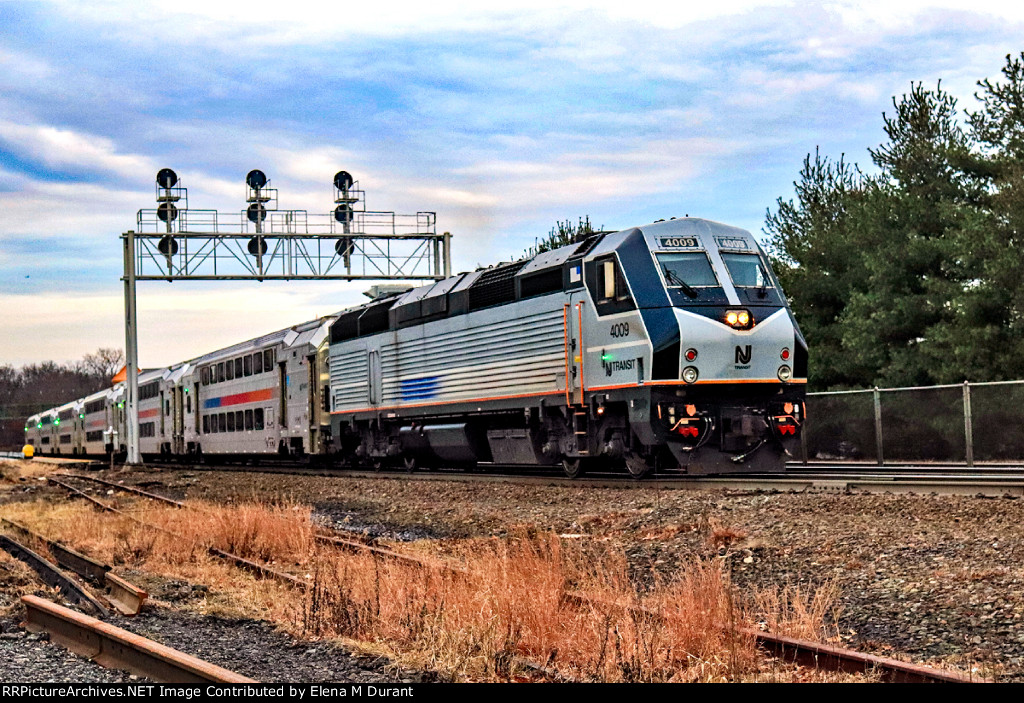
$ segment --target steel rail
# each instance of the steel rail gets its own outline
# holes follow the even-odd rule
[[[36,572],[44,583],[56,589],[69,601],[99,615],[108,616],[108,612],[103,605],[57,566],[32,550],[5,535],[0,535],[0,547],[16,558],[24,562]]]
[[[26,610],[25,628],[32,632],[48,632],[52,641],[105,667],[123,669],[158,682],[173,683],[257,683],[256,681],[143,637],[32,595],[26,595],[21,598]]]
[[[209,547],[208,552],[243,569],[262,577],[269,578],[291,585],[300,589],[304,590],[309,586],[306,582],[294,576],[281,572],[259,563],[214,547]],[[105,503],[66,483],[52,477],[47,477],[48,481],[65,489],[77,496],[85,498],[103,510],[127,518],[148,529],[159,531],[180,539],[180,535],[159,526],[148,523]]]
[[[830,671],[878,675],[883,682],[893,683],[979,683],[988,681],[954,671],[942,670],[886,657],[881,657],[831,645],[765,632],[751,628],[722,626],[725,630],[741,637],[752,637],[758,646],[783,660]],[[633,604],[618,604],[576,592],[570,592],[563,595],[564,600],[577,606],[620,610],[628,612],[635,617],[667,621],[670,616]]]
[[[316,541],[351,551],[365,551],[377,556],[403,561],[420,567],[429,568],[434,565],[424,560],[368,543],[325,534],[312,535]],[[179,501],[133,487],[115,483],[94,477],[74,474],[59,474],[60,476],[91,481],[120,490],[185,509],[198,509]],[[256,563],[243,559],[244,568],[261,573],[267,568]],[[305,589],[306,583],[294,577],[290,577],[295,585]],[[217,554],[228,558],[241,558],[216,549]],[[452,571],[461,571],[454,567],[444,567]]]
[[[852,673],[875,673],[886,682],[980,682],[980,679],[956,672],[939,670],[921,665],[863,653],[822,643],[788,637],[747,628],[735,628],[738,635],[753,637],[760,647],[784,660],[828,670]],[[369,544],[332,537],[317,536],[323,540],[346,549],[365,552],[424,568],[435,568],[455,573],[466,574],[464,570],[445,564],[435,564],[419,558]],[[565,599],[574,604],[632,609],[646,617],[665,619],[666,615],[635,606],[619,606],[598,600],[579,593],[566,593]],[[457,478],[462,480],[485,479],[496,481],[524,478],[550,483],[553,479],[541,477],[503,477],[474,474],[450,475],[424,474],[415,477],[433,480]],[[131,487],[130,491],[154,499],[185,507],[182,503]],[[558,674],[533,663],[529,668],[549,676]],[[123,485],[83,476],[78,477],[125,489]],[[580,480],[554,479],[570,485],[579,485]],[[632,483],[647,486],[662,481],[644,481]],[[363,473],[363,477],[380,477],[379,472]],[[779,479],[766,479],[774,482]]]
[[[4,518],[0,518],[0,522],[24,536],[38,543],[44,544],[57,563],[59,565],[75,573],[94,584],[102,584],[106,574],[111,567],[78,552],[60,543],[47,538],[14,521]]]
[[[410,473],[400,469],[375,471],[303,466],[284,466],[191,465],[159,464],[160,468],[181,470],[246,472],[365,479],[391,479],[421,481],[443,481],[602,488],[648,488],[662,490],[727,490],[777,492],[825,492],[930,494],[996,497],[1024,497],[1024,468],[1019,474],[1005,476],[905,475],[893,470],[890,474],[871,472],[862,475],[852,475],[846,471],[818,475],[806,474],[748,474],[729,476],[658,476],[650,478],[634,479],[625,475],[593,475],[572,479],[555,474],[475,473],[442,470]]]

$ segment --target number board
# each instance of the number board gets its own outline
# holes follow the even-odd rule
[[[716,236],[715,239],[720,249],[750,251],[751,247],[748,241],[741,237]]]
[[[681,237],[664,237],[660,238],[660,246],[664,249],[698,249],[702,248],[698,238],[690,236],[683,236]]]

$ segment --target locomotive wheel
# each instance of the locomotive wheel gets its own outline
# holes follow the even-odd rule
[[[628,452],[625,456],[625,461],[626,467],[631,477],[635,479],[640,479],[647,475],[650,471],[650,466],[644,456]]]
[[[585,474],[585,472],[581,458],[563,458],[561,463],[564,472],[567,477],[571,479],[576,479]]]

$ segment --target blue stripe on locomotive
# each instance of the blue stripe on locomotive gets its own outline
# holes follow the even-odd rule
[[[434,376],[413,379],[401,380],[401,397],[403,401],[424,400],[428,400],[437,397],[440,384],[439,377]]]

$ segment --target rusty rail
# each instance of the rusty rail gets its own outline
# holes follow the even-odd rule
[[[737,636],[753,638],[758,646],[783,660],[830,671],[840,671],[848,673],[877,674],[884,683],[981,683],[987,681],[958,672],[942,670],[885,657],[880,657],[822,643],[788,637],[749,628],[738,627],[733,630]],[[577,606],[619,609],[641,617],[665,621],[669,616],[641,606],[615,603],[592,597],[585,594],[571,592],[564,594],[565,601]]]
[[[105,585],[107,589],[107,599],[121,614],[128,616],[133,616],[139,613],[145,601],[148,597],[148,593],[120,577],[108,571],[105,575]]]
[[[260,576],[273,579],[303,589],[307,588],[308,584],[298,578],[236,555],[216,548],[211,547],[207,550],[215,556],[231,562],[237,566]],[[164,528],[148,523],[103,502],[66,483],[48,476],[48,481],[65,489],[77,496],[85,498],[103,510],[125,517],[148,529],[160,531],[172,536],[180,538],[180,536]]]
[[[55,560],[57,564],[75,573],[94,584],[100,585],[104,583],[105,576],[111,567],[78,552],[58,542],[51,540],[19,523],[5,518],[0,518],[4,525],[37,542],[45,545]]]
[[[26,610],[25,628],[32,632],[48,631],[51,640],[108,668],[126,669],[137,675],[164,683],[256,683],[256,681],[122,629],[57,605],[39,597],[28,595],[21,598]]]
[[[56,565],[41,556],[35,552],[5,535],[0,535],[0,547],[32,568],[46,584],[59,590],[62,595],[68,600],[95,613],[105,616],[110,614],[100,602],[66,574]]]
[[[45,545],[58,564],[96,585],[107,589],[107,599],[122,615],[133,616],[139,612],[148,593],[111,572],[111,567],[76,551],[58,542],[49,539],[14,521],[4,518],[0,518],[3,524],[40,543]]]
[[[68,473],[60,473],[59,476],[95,482],[105,486],[169,504],[179,508],[186,508],[186,504],[180,501],[143,490],[133,486],[119,484],[95,477],[84,475]]]

